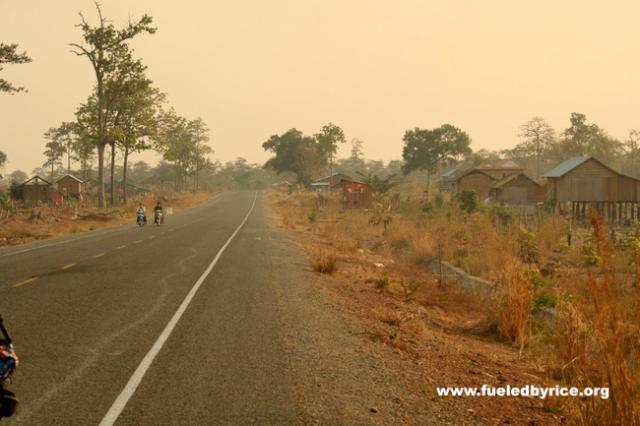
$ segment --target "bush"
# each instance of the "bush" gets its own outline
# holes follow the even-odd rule
[[[428,201],[424,201],[421,205],[420,208],[423,213],[428,214],[432,214],[435,209],[434,204]]]
[[[472,213],[478,210],[479,204],[478,197],[475,191],[466,190],[461,193],[459,198],[460,208],[464,211],[468,213]]]
[[[542,292],[537,295],[534,300],[534,309],[538,309],[542,307],[546,307],[555,308],[556,304],[557,304],[557,300],[555,296],[551,294],[546,292]]]
[[[320,273],[332,274],[336,269],[337,257],[332,253],[327,253],[323,251],[318,251],[310,256],[309,263],[313,270]]]
[[[309,221],[312,223],[316,221],[318,212],[317,209],[314,208],[309,212],[308,217]]]

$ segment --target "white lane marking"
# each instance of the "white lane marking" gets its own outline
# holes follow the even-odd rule
[[[133,224],[127,224],[117,227],[113,227],[92,231],[87,231],[87,234],[76,238],[39,245],[35,247],[31,247],[7,253],[0,253],[0,258],[12,256],[29,252],[41,249],[69,243],[81,240],[88,238],[106,235],[120,231],[129,229],[131,227],[136,226]],[[191,209],[202,206],[215,200],[224,193],[224,191],[217,194],[205,202],[188,208],[180,213],[188,213]]]
[[[112,426],[117,420],[128,402],[135,392],[152,363],[170,336],[173,330],[179,321],[194,297],[199,288],[215,266],[223,253],[239,232],[248,219],[254,208],[256,201],[258,192],[256,191],[249,211],[230,237],[220,249],[212,261],[193,286],[179,307],[149,351],[136,369],[126,385],[100,423],[99,426]]]

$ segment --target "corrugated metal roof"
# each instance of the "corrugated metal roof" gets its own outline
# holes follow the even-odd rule
[[[546,178],[550,177],[553,178],[562,176],[576,167],[582,164],[593,157],[573,157],[563,162],[542,176]]]

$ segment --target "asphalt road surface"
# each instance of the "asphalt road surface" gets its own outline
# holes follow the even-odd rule
[[[275,232],[268,227],[262,193],[251,191],[226,192],[202,204],[170,217],[161,227],[127,225],[0,250],[0,311],[13,335],[21,361],[13,388],[21,402],[18,414],[6,424],[43,425],[233,424],[384,423],[384,414],[394,419],[393,407],[385,408],[393,393],[385,377],[331,309],[331,305],[310,286],[313,275],[306,267],[304,257],[291,248],[281,231]]]

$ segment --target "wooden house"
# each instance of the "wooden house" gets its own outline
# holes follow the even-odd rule
[[[565,161],[544,175],[548,182],[550,199],[559,205],[570,203],[572,214],[577,218],[587,218],[589,211],[596,211],[603,216],[607,216],[610,220],[627,218],[638,219],[638,202],[640,202],[640,180],[617,172],[594,157],[575,157]]]
[[[78,198],[82,197],[85,191],[85,186],[84,182],[80,179],[70,174],[67,174],[56,181],[57,191],[66,197]]]
[[[545,185],[531,178],[524,173],[517,173],[519,174],[510,175],[498,181],[493,184],[491,193],[493,198],[500,203],[514,205],[528,205],[540,203],[545,203],[547,196],[547,190]]]
[[[36,175],[19,185],[16,192],[20,199],[29,202],[46,202],[50,201],[54,191],[50,182]]]

